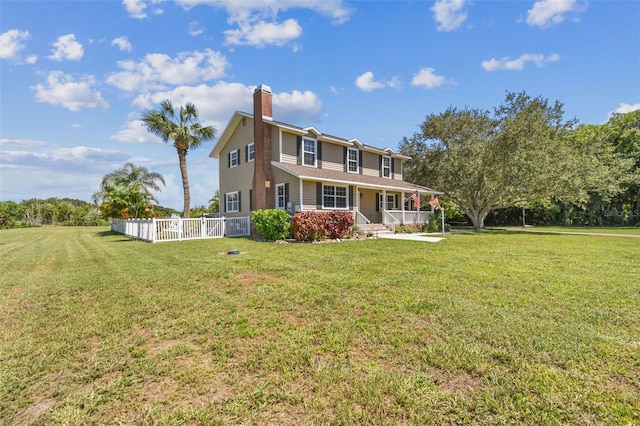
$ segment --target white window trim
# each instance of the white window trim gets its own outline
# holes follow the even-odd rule
[[[322,189],[322,197],[323,209],[342,210],[349,210],[349,190],[348,186],[336,185],[327,185],[323,184]],[[335,192],[335,188],[345,188],[345,197],[344,195],[345,203],[345,207],[327,207],[325,204],[325,195],[324,191],[325,187],[333,187]],[[334,195],[333,194],[334,202],[337,200],[338,196]],[[344,197],[339,197],[342,198]]]
[[[355,173],[355,174],[359,173],[359,168],[358,164],[359,156],[359,150],[355,148],[347,148],[347,156],[346,160],[347,164],[346,166],[348,174],[349,173]],[[356,153],[355,166],[356,166],[354,171],[349,170],[349,165],[351,161],[349,158],[349,154],[352,150]]]
[[[387,194],[387,199],[385,205],[386,210],[396,210],[397,208],[397,206],[395,204],[396,199],[395,194]],[[389,208],[389,206],[391,203],[391,208]]]
[[[234,150],[230,152],[230,161],[229,168],[233,168],[238,166],[240,162],[240,157],[239,159],[240,154],[238,150]],[[235,165],[234,162],[234,156],[235,158]]]
[[[253,154],[253,156],[249,155],[247,162],[251,162],[254,161],[255,157],[255,144],[253,143],[249,143],[247,148],[248,154]],[[253,147],[253,153],[251,149],[251,148]]]
[[[276,209],[278,209],[282,210],[286,209],[286,203],[285,184],[283,183],[279,184],[276,184],[275,189]],[[280,205],[280,202],[279,189],[282,188],[282,197],[283,205]]]
[[[390,156],[383,156],[382,159],[382,166],[381,164],[382,170],[382,177],[387,179],[391,179],[391,162],[392,160]],[[388,159],[389,163],[389,167],[385,167],[385,159]],[[385,176],[385,169],[388,169],[388,176]]]
[[[226,193],[225,196],[225,205],[226,207],[225,212],[230,213],[234,213],[239,212],[239,197],[238,190],[234,192]],[[234,195],[236,196],[236,201],[230,201],[229,198]],[[235,209],[230,209],[230,202],[235,204]]]
[[[302,140],[301,152],[302,158],[302,164],[303,166],[312,167],[317,167],[317,156],[318,158],[317,149],[317,140],[311,138],[303,137]],[[305,141],[308,141],[313,142],[314,148],[313,156],[314,154],[314,160],[313,165],[305,163],[305,153],[307,153],[307,151],[305,151]]]

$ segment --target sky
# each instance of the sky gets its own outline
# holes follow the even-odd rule
[[[587,124],[604,124],[612,113],[640,110],[640,1],[547,0],[527,1],[438,0],[434,1],[244,0],[0,1],[0,201],[56,197],[90,201],[103,176],[131,162],[163,175],[167,185],[156,195],[160,205],[182,210],[182,186],[176,149],[149,133],[139,121],[143,110],[156,109],[164,98],[178,106],[192,101],[199,110],[201,123],[214,126],[220,136],[235,111],[252,112],[252,90],[264,83],[273,89],[273,119],[384,148],[397,149],[403,137],[411,137],[428,115],[444,112],[448,107],[492,109],[503,102],[507,92],[522,92],[564,103],[565,117]],[[218,188],[218,159],[208,158],[216,139],[189,153],[187,163],[192,205],[207,205]]]

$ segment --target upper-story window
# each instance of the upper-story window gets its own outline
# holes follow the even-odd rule
[[[307,166],[311,166],[316,167],[316,141],[312,139],[303,138],[302,145],[303,165]]]
[[[247,145],[247,149],[246,154],[247,158],[247,162],[253,161],[255,158],[255,147],[254,143],[251,143]]]
[[[389,178],[391,177],[391,158],[387,156],[383,156],[382,159],[382,177]]]
[[[358,150],[354,148],[348,148],[347,153],[347,171],[351,173],[357,173],[358,171]]]
[[[229,151],[228,158],[228,164],[229,168],[235,167],[239,165],[240,163],[240,150],[238,149],[230,152]]]

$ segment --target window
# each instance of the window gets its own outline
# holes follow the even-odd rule
[[[358,150],[353,148],[348,148],[347,153],[347,171],[350,173],[358,173]]]
[[[389,178],[391,177],[391,158],[387,156],[383,156],[382,159],[382,177]]]
[[[302,142],[303,148],[302,152],[303,158],[303,165],[307,166],[311,166],[316,167],[316,141],[312,139],[308,139],[304,138]]]
[[[286,197],[285,184],[277,184],[276,187],[276,209],[285,209],[286,207]]]
[[[389,210],[395,210],[396,208],[395,202],[396,198],[395,195],[387,195],[387,204],[386,209]]]
[[[323,188],[323,208],[347,209],[347,187],[325,185]]]
[[[255,157],[255,147],[254,143],[251,143],[247,145],[246,155],[247,159],[247,162],[254,161]]]
[[[241,150],[234,150],[229,153],[229,159],[228,164],[230,169],[239,165],[240,157],[239,159],[240,151]]]
[[[238,192],[232,192],[226,194],[225,197],[226,212],[238,212],[239,210],[239,196]]]

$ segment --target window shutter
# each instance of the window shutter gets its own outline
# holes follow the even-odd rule
[[[223,206],[223,212],[226,213],[227,209],[227,195],[225,192],[223,195],[223,201],[224,199]]]
[[[348,148],[346,147],[344,147],[343,151],[343,155],[344,171],[347,172],[348,172]]]
[[[391,167],[391,177],[393,180],[394,176],[394,171],[395,167],[394,169],[395,160],[392,158],[390,159]]]
[[[249,162],[249,145],[246,145],[245,148],[245,162]]]
[[[228,168],[231,168],[231,152],[229,152],[228,155]]]
[[[284,198],[285,196],[284,204],[284,208],[287,209],[288,209],[289,197],[289,183],[285,183],[284,186]]]
[[[322,142],[318,141],[316,142],[316,146],[317,154],[316,152],[317,160],[317,167],[321,169],[322,167]]]
[[[348,189],[349,205],[349,209],[352,210],[353,210],[354,204],[354,188],[353,186],[349,186]]]
[[[240,153],[241,155],[240,149],[237,149],[236,151],[237,153],[238,164],[239,166],[241,162],[241,158]]]
[[[380,202],[379,204],[380,198],[380,193],[376,193],[375,197],[376,199],[376,212],[379,212],[380,210]]]
[[[253,209],[253,204],[252,189],[250,189],[249,192],[249,210],[252,211]]]
[[[238,191],[238,211],[240,212],[242,211],[241,204],[241,191]]]
[[[379,176],[382,177],[383,177],[383,170],[382,166],[383,164],[383,159],[381,154],[379,157]]]
[[[394,208],[397,209],[398,207],[399,197],[398,199],[398,194],[395,194],[394,203]]]
[[[321,210],[323,205],[323,186],[321,182],[317,182],[316,187],[316,206],[318,210]]]
[[[301,136],[297,136],[296,141],[296,150],[297,160],[297,164],[300,165],[302,164],[302,138]]]
[[[362,174],[363,172],[363,155],[362,151],[358,151],[359,155],[358,157],[358,161],[359,173]]]

